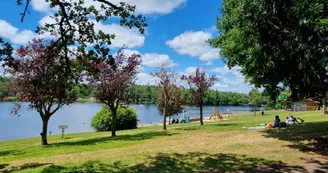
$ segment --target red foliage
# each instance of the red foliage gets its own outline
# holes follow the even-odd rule
[[[100,63],[96,63],[90,60],[91,67],[93,67],[96,69],[96,73],[94,73],[95,70],[87,75],[87,79],[91,85],[95,86],[96,90],[95,94],[95,98],[102,103],[108,106],[108,107],[112,113],[112,136],[116,136],[116,128],[115,126],[117,109],[120,103],[130,99],[126,96],[129,86],[134,85],[136,75],[138,72],[138,67],[141,62],[140,55],[134,54],[130,56],[126,56],[122,50],[120,50],[115,57],[108,57],[103,59]]]
[[[175,84],[177,77],[178,79],[178,74],[175,72],[168,69],[164,66],[162,66],[159,72],[152,74],[152,76],[157,78],[159,80],[158,85],[160,89],[160,91],[157,102],[158,110],[161,114],[163,117],[163,130],[166,130],[166,117],[169,116],[182,112],[184,108],[182,106],[184,102],[183,98],[181,95],[181,88],[177,87]]]
[[[188,75],[190,76],[183,75],[181,79],[187,81],[190,87],[190,91],[192,99],[191,98],[192,103],[193,103],[200,107],[200,122],[202,126],[203,124],[203,99],[205,91],[209,89],[212,85],[213,87],[214,82],[216,79],[216,77],[214,76],[207,77],[205,72],[200,72],[200,69],[198,68],[197,67],[195,75]]]
[[[42,132],[40,134],[42,138],[42,144],[47,146],[47,131],[48,121],[52,115],[64,105],[74,102],[77,98],[72,89],[75,81],[79,73],[74,74],[74,61],[70,61],[71,65],[66,62],[61,49],[54,46],[52,46],[53,42],[45,42],[41,39],[36,40],[36,39],[26,45],[27,46],[23,46],[16,50],[16,58],[13,62],[17,65],[15,66],[6,68],[6,73],[8,73],[12,76],[14,80],[11,84],[10,90],[12,94],[18,94],[18,100],[21,102],[29,102],[30,109],[35,109],[39,114],[43,122]],[[12,114],[18,114],[18,111],[22,106],[17,102],[12,110]],[[71,68],[66,68],[68,64]],[[68,73],[67,69],[72,69]]]
[[[199,68],[197,68],[196,71],[195,75],[184,75],[180,78],[183,80],[187,81],[189,86],[190,86],[190,91],[192,95],[192,102],[195,104],[199,105],[203,104],[203,98],[204,92],[214,85],[214,81],[216,81],[217,80],[215,76],[211,76],[207,77],[205,72],[201,72]]]
[[[90,62],[91,65],[97,69],[98,69],[98,73],[94,75],[88,75],[87,78],[91,85],[95,86],[97,89],[95,95],[96,99],[112,108],[117,107],[120,102],[125,101],[124,93],[126,92],[129,86],[134,84],[136,75],[138,73],[137,69],[141,62],[140,55],[134,54],[128,57],[124,53],[121,49],[114,58],[114,64],[110,64],[107,59],[102,60],[102,62],[98,63]]]
[[[18,100],[21,102],[30,102],[30,108],[35,109],[42,115],[49,114],[49,117],[57,111],[61,107],[66,104],[72,103],[76,100],[76,96],[70,91],[70,89],[74,81],[65,73],[65,68],[63,68],[62,57],[59,50],[53,49],[48,49],[48,46],[52,44],[51,42],[45,42],[41,39],[36,39],[24,46],[23,46],[16,50],[16,57],[13,62],[17,64],[17,68],[9,67],[4,70],[15,79],[11,84],[10,90],[11,94],[18,94]],[[20,107],[16,105],[11,113],[16,114]]]

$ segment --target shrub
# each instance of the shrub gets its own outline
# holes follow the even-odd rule
[[[137,127],[137,115],[134,109],[133,108],[125,107],[119,107],[117,111],[116,130],[133,129]],[[112,121],[112,114],[107,108],[104,104],[102,108],[92,119],[91,126],[97,131],[110,131],[111,129]]]

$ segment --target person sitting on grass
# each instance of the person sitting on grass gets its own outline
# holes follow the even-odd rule
[[[274,122],[272,127],[275,128],[275,127],[279,127],[280,125],[280,119],[278,115],[276,115]]]
[[[289,124],[298,124],[297,120],[292,114],[289,118]]]
[[[286,124],[289,125],[295,124],[295,121],[293,115],[292,116],[290,112],[288,117],[287,115]]]
[[[175,124],[175,119],[173,119],[172,122],[172,124]]]

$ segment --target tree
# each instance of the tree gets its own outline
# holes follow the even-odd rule
[[[92,86],[96,88],[94,95],[97,100],[106,105],[109,110],[112,114],[112,122],[111,135],[112,137],[116,136],[116,126],[117,110],[120,104],[125,101],[126,102],[130,101],[128,89],[134,84],[134,80],[138,71],[138,67],[141,62],[140,55],[134,54],[128,57],[125,55],[123,50],[120,50],[115,57],[110,56],[104,57],[100,63],[96,63],[92,62],[91,63],[95,70],[88,74],[87,80],[89,81]]]
[[[214,85],[214,81],[216,81],[217,80],[215,76],[213,76],[207,77],[205,72],[200,72],[200,70],[198,67],[194,75],[188,75],[190,76],[183,75],[181,79],[187,81],[190,88],[191,98],[192,96],[192,102],[198,106],[199,106],[200,110],[200,124],[203,125],[203,109],[204,97],[205,91],[207,91],[210,87]]]
[[[6,42],[5,43],[1,37],[0,40],[0,63],[3,62],[2,67],[6,66],[7,65],[12,66],[12,62],[14,58],[13,57],[13,48],[10,43]]]
[[[260,104],[262,99],[261,94],[256,88],[252,88],[250,92],[249,93],[249,105],[253,107],[254,116],[256,116],[256,107]]]
[[[14,80],[11,86],[11,92],[19,91],[18,101],[23,102],[29,102],[29,107],[36,110],[39,114],[43,122],[41,134],[40,132],[42,145],[47,145],[47,128],[49,119],[63,106],[74,102],[77,98],[75,94],[72,90],[76,79],[75,79],[70,76],[65,75],[65,69],[61,68],[60,62],[65,60],[62,49],[53,49],[49,52],[48,46],[52,46],[53,42],[46,42],[40,39],[28,43],[28,45],[20,47],[17,51],[17,56],[14,60],[15,68],[11,67],[6,68],[6,73],[9,73]],[[17,104],[12,113],[17,114],[21,104]],[[70,61],[72,67],[74,66],[73,61]]]
[[[165,67],[163,66],[161,66],[160,71],[151,75],[155,77],[159,80],[158,85],[159,89],[160,87],[160,92],[159,94],[157,103],[159,112],[163,117],[163,130],[166,130],[166,117],[169,116],[180,113],[183,109],[182,107],[183,101],[183,97],[182,97],[180,89],[175,85],[176,79],[178,78],[178,74],[175,72],[171,71]]]
[[[217,27],[220,33],[218,37],[208,41],[214,48],[220,48],[220,53],[227,63],[229,67],[237,66],[241,66],[241,71],[249,81],[257,87],[263,87],[274,99],[285,88],[290,89],[292,93],[291,98],[298,99],[320,95],[325,98],[327,87],[327,66],[328,60],[327,56],[328,30],[328,13],[327,2],[324,0],[316,0],[312,1],[304,0],[281,0],[275,1],[259,0],[223,0],[222,16],[217,19]]]
[[[115,3],[115,4],[108,0],[94,0],[94,3],[88,4],[83,1],[46,0],[45,0],[55,12],[49,16],[52,20],[53,19],[51,23],[47,23],[43,26],[37,26],[37,32],[41,35],[50,35],[55,38],[55,39],[51,46],[47,47],[49,51],[53,49],[61,49],[66,60],[60,63],[61,67],[67,69],[62,71],[69,75],[74,75],[70,65],[70,54],[74,54],[77,60],[88,62],[89,60],[100,61],[101,57],[107,56],[110,51],[109,46],[115,37],[115,33],[105,33],[104,31],[95,29],[95,24],[99,22],[105,22],[114,16],[119,17],[120,25],[131,28],[136,27],[142,34],[147,26],[145,22],[145,17],[141,15],[134,15],[135,7],[123,2]],[[5,64],[12,65],[13,58],[11,56],[12,49],[10,43],[4,43],[0,38],[0,43],[6,46],[0,49],[0,60],[5,61]],[[21,23],[29,12],[28,10],[31,0],[17,0],[16,2],[18,6],[24,5],[24,9],[21,15]],[[77,47],[76,51],[71,51],[70,46],[75,46]],[[81,68],[84,68],[85,63],[81,63]]]
[[[170,117],[180,113],[183,111],[184,107],[183,108],[184,100],[181,91],[183,90],[175,85],[171,85],[166,88],[168,94],[170,97],[168,101],[164,88],[162,88],[158,97],[157,106],[158,104],[158,110],[163,117],[163,130],[166,130],[166,117]]]
[[[137,121],[138,123],[137,115],[136,111],[133,108],[129,107],[119,106],[117,112],[117,117],[116,126],[117,130],[119,130],[132,129],[137,128]],[[112,126],[112,114],[108,109],[106,105],[103,105],[100,111],[92,118],[91,125],[96,131],[110,131]]]
[[[146,90],[147,98],[147,103],[151,103],[152,99],[151,97],[152,91],[149,85],[148,85]]]

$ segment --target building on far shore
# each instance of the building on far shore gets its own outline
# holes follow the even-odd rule
[[[318,110],[320,103],[320,102],[312,100],[313,99],[301,99],[303,100],[296,101],[291,104],[291,107],[293,111],[309,111]]]

